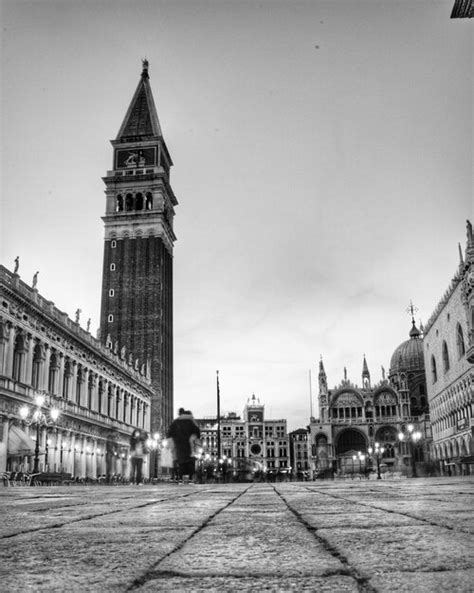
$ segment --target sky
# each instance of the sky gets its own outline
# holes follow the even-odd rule
[[[417,323],[427,321],[458,267],[458,242],[465,246],[465,220],[473,218],[472,120],[473,90],[473,39],[470,19],[449,19],[454,0],[213,1],[1,0],[2,42],[1,71],[1,227],[0,262],[11,270],[18,255],[22,280],[30,284],[37,270],[39,292],[72,318],[80,307],[83,328],[90,317],[94,335],[99,323],[105,202],[103,177],[112,166],[112,141],[116,136],[141,75],[141,58],[148,58],[150,80],[164,137],[174,162],[170,181],[178,200],[175,219],[174,282],[174,407],[189,407],[197,418],[216,414],[216,369],[220,378],[221,411],[240,413],[253,393],[264,403],[267,418],[287,418],[289,430],[308,425],[310,413],[317,416],[317,368],[322,355],[330,388],[340,383],[346,366],[349,380],[360,385],[364,353],[374,383],[380,381],[395,348],[407,339],[412,321],[406,310],[413,300]]]

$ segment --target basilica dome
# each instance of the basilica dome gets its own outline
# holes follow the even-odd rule
[[[410,334],[410,339],[399,345],[395,350],[391,358],[390,365],[390,373],[391,375],[401,371],[411,372],[418,371],[424,371],[425,365],[424,366],[423,343],[421,337],[421,333],[416,326],[413,320]]]

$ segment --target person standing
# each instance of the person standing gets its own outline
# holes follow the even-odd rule
[[[139,430],[135,430],[132,435],[131,440],[131,482],[139,485],[143,485],[143,464],[146,453],[146,446],[147,434]]]
[[[195,472],[195,460],[193,453],[192,442],[200,437],[200,430],[198,426],[195,422],[192,413],[183,408],[179,408],[178,417],[174,419],[169,428],[166,437],[173,439],[175,455],[178,473],[178,479],[183,480],[186,475],[191,479]]]

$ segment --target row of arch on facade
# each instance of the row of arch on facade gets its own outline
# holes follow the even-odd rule
[[[102,476],[110,476],[117,475],[128,476],[130,472],[130,447],[122,443],[111,441],[105,437],[95,437],[82,435],[59,428],[51,429],[42,428],[39,434],[40,442],[39,471],[65,472],[70,473],[73,478],[85,479],[96,479]],[[34,459],[33,452],[29,455],[11,455],[7,460],[7,471],[28,473],[33,470]],[[30,427],[23,427],[23,429],[32,436]]]
[[[433,433],[436,441],[443,437],[443,432],[454,428],[462,430],[465,426],[470,426],[473,415],[473,404],[471,392],[472,386],[468,378],[466,378],[434,399],[431,406],[431,422],[433,429]]]
[[[30,385],[34,390],[45,391],[54,396],[60,397],[79,406],[136,427],[145,428],[149,414],[149,403],[131,393],[115,382],[102,376],[98,373],[72,358],[21,331],[16,331],[12,349],[9,342],[2,340],[0,356],[0,373],[20,383]]]
[[[432,451],[435,459],[440,460],[448,460],[474,456],[474,450],[472,437],[469,433],[460,437],[450,439],[437,444],[433,445]]]
[[[466,349],[462,326],[457,322],[456,329],[456,347],[458,360],[460,359],[466,354]],[[448,372],[451,366],[450,355],[446,340],[443,340],[441,350],[441,355],[442,369],[445,375]],[[433,384],[437,382],[438,378],[438,366],[436,358],[433,353],[430,360],[431,370],[431,379]]]
[[[137,193],[118,194],[115,200],[116,208],[116,212],[126,212],[147,210],[151,210],[153,207],[153,196],[151,192],[141,193],[143,192],[135,192]]]
[[[338,434],[335,441],[335,454],[340,455],[352,451],[359,451],[366,453],[370,442],[374,441],[380,443],[384,448],[383,458],[394,458],[396,447],[399,445],[398,440],[398,432],[396,428],[392,426],[384,426],[375,431],[369,431],[369,439],[361,431],[354,429],[345,429]],[[315,449],[314,454],[318,457],[323,456],[328,456],[328,437],[323,433],[318,433],[315,438]]]

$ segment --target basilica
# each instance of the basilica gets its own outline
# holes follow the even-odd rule
[[[342,381],[332,389],[328,389],[328,381],[322,358],[319,364],[318,382],[319,386],[318,398],[320,417],[311,419],[309,430],[310,434],[312,470],[313,477],[320,475],[324,476],[364,474],[381,466],[384,471],[410,473],[416,472],[416,465],[424,461],[429,444],[430,437],[422,336],[413,318],[408,340],[398,346],[392,355],[388,377],[384,376],[380,382],[373,385],[367,361],[363,358],[360,387],[350,380],[345,369]],[[417,443],[409,441],[409,432],[423,433]],[[406,435],[407,440],[401,439],[400,435]]]

